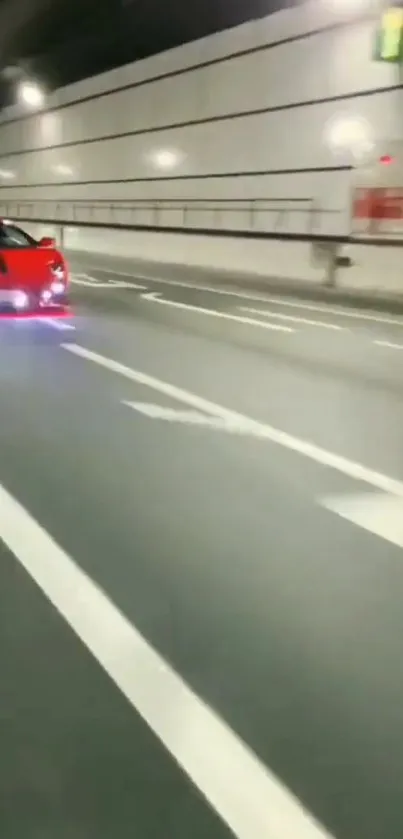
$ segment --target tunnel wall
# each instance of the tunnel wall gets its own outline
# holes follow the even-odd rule
[[[81,82],[50,95],[45,112],[33,115],[24,114],[16,107],[4,112],[0,120],[0,201],[25,199],[42,200],[204,198],[315,198],[328,221],[327,232],[344,233],[348,231],[352,163],[364,154],[387,151],[387,140],[403,135],[403,95],[394,66],[373,62],[372,54],[377,12],[365,19],[371,10],[363,0],[359,17],[345,17],[347,4],[313,2],[287,10]]]

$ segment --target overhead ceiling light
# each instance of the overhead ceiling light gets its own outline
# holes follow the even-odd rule
[[[23,104],[29,107],[36,108],[40,107],[43,105],[45,97],[44,92],[40,86],[33,82],[22,82],[19,88],[19,97]]]
[[[15,173],[9,170],[0,170],[0,178],[5,179],[14,179],[15,177]]]
[[[54,171],[58,174],[66,176],[72,176],[73,172],[72,168],[67,165],[63,164],[59,164],[54,167]]]
[[[167,149],[160,149],[152,154],[152,160],[154,164],[159,168],[164,169],[170,169],[176,167],[180,161],[181,157],[179,152],[175,150]]]
[[[326,140],[334,154],[346,154],[356,161],[364,161],[373,152],[375,145],[372,126],[367,120],[358,115],[342,114],[335,114],[325,127]]]

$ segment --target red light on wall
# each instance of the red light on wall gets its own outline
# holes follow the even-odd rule
[[[389,155],[384,155],[380,157],[380,163],[383,165],[389,165],[393,162],[393,158]]]

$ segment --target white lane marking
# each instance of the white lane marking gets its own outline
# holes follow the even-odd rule
[[[225,427],[225,423],[221,419],[209,416],[200,412],[193,410],[177,410],[166,408],[157,404],[151,403],[143,403],[121,400],[123,404],[139,412],[149,418],[162,420],[170,422],[177,422],[192,425],[204,425],[214,428],[218,428]]]
[[[403,499],[387,493],[369,493],[364,494],[339,496],[322,499],[320,503],[327,509],[343,518],[376,535],[398,546],[403,548]]]
[[[159,292],[150,292],[141,295],[141,298],[147,300],[163,305],[172,307],[217,318],[225,319],[274,331],[278,331],[290,333],[295,331],[294,329],[274,324],[265,323],[252,318],[240,316],[205,308],[163,299]]]
[[[337,324],[315,320],[313,320],[271,311],[248,307],[238,307],[239,310],[253,314],[276,319],[280,319],[286,321],[298,323],[305,325],[324,328],[332,330],[342,331],[346,328]]]
[[[137,284],[132,282],[117,281],[112,279],[105,282],[88,274],[71,274],[71,281],[75,284],[92,288],[123,289],[146,290],[146,286]]]
[[[39,321],[51,327],[60,331],[70,331],[75,330],[75,326],[72,324],[67,322],[63,319],[54,318],[48,317],[42,317]]]
[[[222,406],[181,388],[129,367],[121,363],[74,343],[60,344],[65,350],[81,358],[91,361],[108,370],[116,373],[131,381],[141,384],[207,414],[235,424],[247,425],[260,437],[306,457],[321,465],[335,470],[355,480],[369,484],[382,492],[386,492],[403,497],[403,482],[383,474],[344,457],[321,448],[310,442],[297,438],[270,425],[253,420],[242,414]]]
[[[305,303],[295,299],[277,297],[269,294],[261,294],[244,292],[202,284],[164,278],[113,269],[102,268],[92,265],[90,270],[112,275],[130,277],[145,281],[213,293],[221,295],[267,303],[321,313],[376,322],[403,327],[403,318],[394,318],[383,315],[379,312],[372,313],[365,310],[356,310],[323,304]]]
[[[89,650],[115,684],[238,839],[331,839],[330,835],[319,825],[300,803],[258,759],[227,725],[191,690],[181,678],[153,648],[98,586],[50,536],[20,503],[0,485],[0,538]]]
[[[102,286],[104,282],[97,277],[92,277],[91,274],[83,274],[85,273],[75,274],[75,273],[70,275],[71,282],[80,285],[85,285],[92,286],[98,284]],[[109,285],[110,280],[107,280],[107,284]]]
[[[137,402],[122,400],[123,404],[137,411],[150,418],[162,420],[175,423],[176,422],[192,426],[204,426],[214,430],[226,432],[232,434],[244,435],[262,438],[261,430],[249,421],[224,419],[206,414],[195,410],[177,410],[166,408],[158,404]]]
[[[395,343],[384,341],[379,340],[375,340],[373,343],[377,345],[382,347],[400,350],[403,350],[403,345],[402,345]]]

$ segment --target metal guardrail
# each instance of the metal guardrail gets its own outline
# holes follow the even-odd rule
[[[317,234],[321,232],[324,214],[336,214],[340,211],[323,210],[313,198],[272,198],[257,197],[250,199],[246,198],[172,199],[90,199],[48,199],[4,201],[0,203],[0,215],[15,219],[36,220],[67,224],[94,224],[119,226],[162,227],[185,229],[201,228],[207,231],[232,230],[241,232],[272,233],[288,232],[292,233]]]
[[[60,246],[64,246],[65,234],[69,226],[133,230],[140,229],[203,234],[214,236],[236,236],[252,238],[293,238],[307,240],[311,243],[311,264],[323,271],[324,283],[330,287],[335,285],[337,269],[341,266],[340,251],[348,236],[332,231],[334,217],[337,227],[341,211],[321,208],[314,198],[272,198],[257,197],[250,199],[245,198],[177,199],[93,199],[62,199],[12,200],[0,202],[0,216],[16,221],[55,225],[59,230]]]

